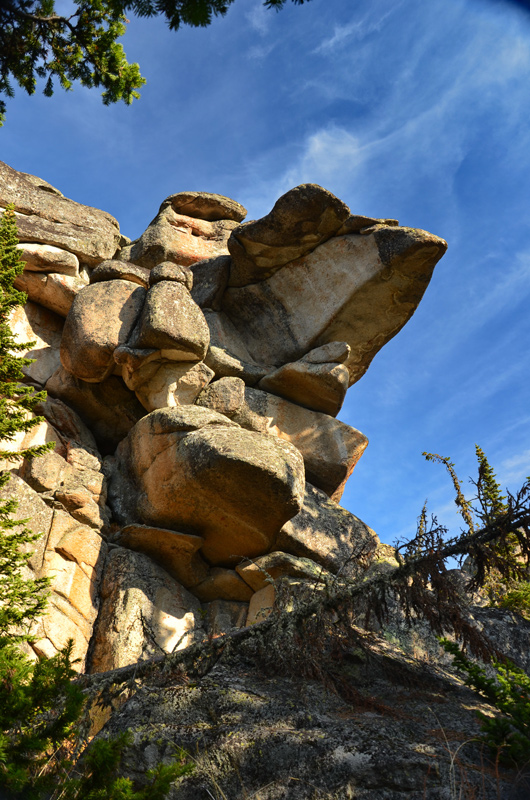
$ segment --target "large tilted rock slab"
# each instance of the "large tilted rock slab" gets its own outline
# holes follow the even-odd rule
[[[113,257],[120,243],[119,225],[111,215],[103,211],[83,205],[68,199],[46,182],[28,174],[17,171],[0,161],[0,207],[5,207],[10,203],[14,203],[16,214],[19,240],[24,243],[35,242],[58,247],[75,254],[83,262],[93,266],[104,260]]]
[[[278,199],[270,213],[259,220],[245,223],[235,228],[227,243],[232,259],[232,263],[229,281],[229,286],[242,286],[262,280],[271,275],[282,266],[314,250],[317,246],[336,234],[349,216],[349,208],[330,192],[315,184],[303,184],[289,191]]]
[[[365,236],[356,234],[332,238],[307,255],[284,266],[267,279],[242,288],[230,288],[224,293],[222,306],[253,359],[259,363],[280,365],[298,360],[314,347],[333,341],[347,342],[352,349],[346,364],[350,373],[350,386],[364,374],[374,356],[403,326],[413,314],[427,287],[435,265],[447,248],[446,241],[424,231],[409,228],[376,226],[373,233]]]
[[[79,275],[73,276],[54,272],[44,273],[29,271],[25,271],[17,277],[14,283],[15,288],[26,293],[29,300],[49,309],[63,317],[67,316],[76,295],[89,283],[88,272],[83,268]]]
[[[25,263],[25,271],[49,272],[68,275],[73,277],[79,274],[79,259],[72,253],[50,245],[35,243],[19,244],[17,248],[20,252],[20,256]]]
[[[77,295],[68,314],[63,333],[61,348],[61,361],[65,369],[83,381],[94,383],[99,383],[109,376],[115,367],[113,355],[115,349],[127,341],[142,310],[147,292],[143,287],[126,280],[111,280],[90,285]]]
[[[304,472],[303,461],[299,452],[287,442],[243,429],[226,417],[204,408],[189,406],[155,411],[141,419],[117,449],[109,499],[116,517],[123,524],[134,522],[200,535],[206,540],[200,551],[211,564],[229,566],[245,556],[251,557],[264,553],[284,523],[298,512],[302,503]]]
[[[150,657],[183,648],[202,638],[203,634],[199,601],[160,567],[145,555],[120,547],[110,551],[105,565],[103,582],[101,588],[101,609],[95,630],[90,672],[100,672],[118,668]]]
[[[328,415],[307,409],[264,391],[246,386],[240,378],[222,378],[205,389],[196,401],[198,405],[215,410],[229,417],[244,428],[257,431],[268,436],[279,437],[295,446],[303,456],[306,474],[309,481],[322,489],[336,501],[340,499],[346,482],[369,442],[367,438],[359,431]]]
[[[192,191],[194,192],[182,192],[171,195],[162,203],[162,209],[170,205],[175,212],[194,218],[211,221],[228,220],[240,222],[245,218],[247,211],[240,203],[222,195],[204,192]]]

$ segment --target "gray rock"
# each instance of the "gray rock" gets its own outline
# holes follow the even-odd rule
[[[26,293],[30,301],[37,303],[61,316],[66,317],[77,293],[87,286],[89,281],[87,272],[83,269],[77,277],[58,273],[45,273],[25,271],[15,279],[14,284],[15,288]]]
[[[193,286],[193,273],[190,268],[171,262],[160,263],[149,272],[149,282],[150,286],[163,281],[172,281],[183,284],[191,293]]]
[[[84,382],[61,367],[48,381],[45,388],[51,396],[62,400],[76,411],[95,437],[98,447],[103,454],[113,453],[118,444],[138,420],[145,414],[145,410],[134,394],[127,389],[120,378],[113,376],[98,384]]]
[[[150,275],[149,270],[135,265],[131,263],[114,260],[106,260],[99,265],[90,273],[90,283],[92,284],[104,281],[116,280],[116,279],[128,281],[138,284],[146,289],[149,288],[149,279]]]
[[[248,610],[248,603],[223,600],[218,599],[207,603],[203,603],[203,607],[206,612],[204,623],[209,636],[215,637],[239,628],[244,627]]]
[[[219,256],[216,258],[208,259],[194,264],[191,268],[193,275],[193,290],[191,291],[194,301],[202,308],[207,308],[218,310],[221,308],[221,304],[222,296],[227,286],[229,277],[231,260],[230,256]]]
[[[114,540],[117,544],[147,555],[186,588],[190,588],[204,581],[208,575],[208,567],[197,551],[205,543],[202,537],[149,526],[134,524],[122,528]]]
[[[345,235],[355,233],[360,233],[364,230],[377,225],[383,225],[393,227],[399,226],[398,220],[392,219],[386,219],[374,218],[358,215],[352,215],[346,219],[341,227],[337,232],[337,236]]]
[[[88,286],[76,296],[65,323],[61,345],[61,360],[63,367],[80,380],[92,383],[100,383],[110,375],[115,367],[113,353],[117,347],[127,342],[143,307],[147,290],[128,280],[110,280]]]
[[[341,496],[346,482],[368,444],[367,438],[359,431],[328,415],[307,409],[264,391],[250,387],[245,388],[245,402],[231,418],[246,429],[258,431],[270,436],[278,436],[294,445],[303,456],[307,479],[313,484],[322,489],[337,502]]]
[[[53,510],[40,498],[38,493],[32,488],[19,476],[12,474],[7,485],[0,490],[0,501],[15,499],[18,507],[13,515],[13,520],[21,520],[22,526],[40,537],[34,542],[24,545],[23,551],[33,553],[28,563],[30,568],[38,577],[41,571],[49,532],[53,517]]]
[[[230,288],[224,293],[222,307],[241,343],[256,363],[281,365],[299,360],[315,347],[335,341],[347,342],[352,350],[346,363],[350,373],[350,386],[364,374],[374,356],[403,326],[413,314],[428,284],[435,265],[447,248],[445,241],[426,232],[410,228],[385,227],[368,236],[352,235],[332,238],[307,255],[288,264],[267,279],[242,288]]]
[[[90,671],[96,672],[114,669],[157,655],[186,647],[203,636],[199,601],[145,555],[122,548],[115,548],[110,551],[105,566],[101,594],[101,606],[92,644]]]
[[[34,359],[33,363],[22,367],[23,374],[33,383],[43,385],[60,366],[60,348],[64,319],[60,316],[36,303],[29,302],[14,309],[10,316],[9,323],[11,330],[15,336],[17,343],[23,344],[32,342],[31,347],[18,351],[18,355],[25,358]]]
[[[349,577],[357,577],[362,570],[367,568],[376,555],[379,540],[376,533],[357,517],[328,498],[325,493],[306,482],[303,506],[300,512],[283,526],[274,543],[273,547],[299,557],[307,558],[321,565],[333,573]]]
[[[144,366],[137,369],[126,383],[129,387],[133,386],[137,397],[147,411],[152,411],[159,408],[171,407],[193,404],[200,393],[214,377],[214,372],[203,362],[193,363],[188,361],[180,363],[173,361],[150,361]]]
[[[345,398],[349,381],[349,373],[346,366],[332,362],[315,364],[304,359],[296,362],[287,364],[260,380],[258,388],[279,396],[312,410],[324,413],[334,417],[339,413]]]
[[[238,574],[256,593],[271,583],[284,576],[303,579],[313,583],[324,582],[326,578],[331,576],[329,572],[309,558],[297,556],[282,551],[275,551],[248,562],[244,561],[235,567]]]
[[[208,221],[229,220],[240,222],[245,218],[247,211],[242,205],[227,197],[215,193],[196,192],[181,192],[170,196],[162,203],[161,210],[170,204],[177,213]]]
[[[219,379],[202,391],[196,401],[196,404],[213,410],[230,418],[237,413],[245,402],[245,383],[241,378],[233,377],[227,377]]]
[[[205,259],[228,254],[226,243],[231,232],[238,224],[232,220],[209,221],[192,218],[175,212],[171,205],[166,205],[159,213],[139,239],[121,249],[119,256],[120,260],[126,260],[150,269],[161,263],[168,261],[187,266]]]
[[[236,571],[219,567],[213,567],[203,582],[193,587],[193,593],[203,602],[210,602],[217,600],[234,601],[248,603],[253,593],[253,590],[248,583],[243,580]]]
[[[163,281],[150,288],[137,325],[128,343],[129,347],[140,349],[153,349],[162,351],[162,355],[176,361],[202,361],[206,354],[210,339],[208,326],[201,310],[193,301],[189,292],[183,284],[170,281]]]
[[[44,181],[13,169],[0,161],[0,207],[5,207],[10,203],[14,204],[17,215],[18,234],[20,241],[41,243],[58,247],[75,254],[84,263],[95,265],[106,259],[112,258],[120,242],[119,224],[111,215],[97,209],[85,206],[68,199]]]
[[[267,551],[273,538],[288,519],[299,511],[303,489],[303,461],[298,451],[287,442],[243,430],[220,414],[195,405],[155,411],[140,420],[116,452],[116,472],[112,477],[109,497],[119,520],[127,515],[146,524],[204,536],[203,556],[213,565],[229,566],[245,556],[253,557]]]
[[[260,220],[245,223],[234,230],[228,242],[228,248],[233,261],[228,285],[237,287],[264,280],[284,265],[307,254],[331,237],[335,235],[349,215],[349,208],[330,192],[315,184],[304,184],[289,191],[278,200],[269,214]]]
[[[47,244],[29,243],[22,243],[17,246],[21,256],[25,263],[25,271],[50,272],[68,275],[74,277],[79,275],[79,260],[76,255],[64,250]]]

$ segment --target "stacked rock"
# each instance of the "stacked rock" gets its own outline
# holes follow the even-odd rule
[[[48,506],[93,526],[101,543],[96,569],[90,573],[91,627],[83,639],[91,670],[108,669],[184,645],[199,636],[254,622],[272,607],[276,579],[320,585],[338,572],[355,574],[377,556],[376,533],[336,503],[368,442],[364,434],[336,419],[348,388],[364,374],[376,352],[402,328],[416,308],[447,243],[424,231],[400,227],[395,220],[353,216],[346,205],[320,186],[305,184],[285,193],[262,220],[244,223],[245,209],[230,198],[199,192],[176,193],[163,201],[158,214],[138,241],[127,241],[110,215],[75,204],[41,180],[0,166],[0,205],[14,201],[20,223],[21,249],[28,265],[18,284],[29,294],[26,308],[13,322],[21,339],[38,339],[37,361],[28,368],[27,379],[49,392],[48,408],[64,407],[91,436],[90,453],[97,453],[101,490],[96,499],[92,475],[79,476],[73,492],[68,433],[47,430],[42,435],[61,439],[54,454],[19,467],[18,480],[26,481]],[[35,570],[55,574],[57,557],[73,558],[55,534]],[[57,579],[53,589],[63,604],[75,605],[64,580]],[[98,519],[87,498],[104,508]],[[38,478],[46,462],[47,478]]]

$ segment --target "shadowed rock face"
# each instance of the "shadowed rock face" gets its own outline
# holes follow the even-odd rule
[[[368,441],[360,431],[336,419],[349,387],[363,375],[375,354],[399,331],[415,311],[447,243],[427,232],[399,226],[396,220],[360,217],[324,188],[308,183],[286,192],[263,219],[243,224],[246,210],[231,198],[202,192],[178,192],[167,198],[146,231],[133,243],[120,236],[117,223],[109,214],[71,202],[46,182],[0,164],[0,207],[14,201],[19,216],[20,250],[28,265],[16,284],[28,292],[30,304],[11,321],[22,341],[38,340],[26,378],[49,392],[45,418],[31,439],[22,434],[16,448],[56,440],[56,451],[41,461],[20,466],[19,481],[29,488],[34,508],[50,508],[38,499],[39,492],[56,511],[42,526],[50,529],[45,550],[32,568],[56,571],[53,620],[39,636],[42,652],[53,654],[62,638],[75,637],[77,651],[83,659],[91,639],[93,669],[107,668],[186,644],[187,631],[196,626],[200,599],[210,635],[269,613],[275,592],[264,573],[307,585],[327,572],[357,575],[377,556],[379,540],[369,527],[336,504]],[[95,637],[91,630],[99,607],[100,615]]]

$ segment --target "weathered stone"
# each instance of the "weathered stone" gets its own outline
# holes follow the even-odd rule
[[[275,366],[256,362],[247,349],[239,333],[225,313],[204,308],[204,315],[210,331],[210,347],[204,361],[213,369],[218,377],[241,377],[248,385],[253,385],[270,372],[274,371]]]
[[[69,640],[73,639],[72,662],[73,668],[82,673],[85,669],[85,660],[93,629],[93,623],[86,618],[69,600],[56,592],[52,592],[50,596],[45,614],[39,619],[35,628],[35,635],[38,639],[33,646],[36,652],[50,657],[66,646]],[[83,588],[87,589],[86,582]]]
[[[273,585],[269,584],[253,594],[250,602],[246,622],[246,626],[261,622],[269,616],[273,609],[276,595],[275,589]]]
[[[206,578],[199,584],[193,587],[193,592],[202,602],[210,602],[216,600],[238,601],[248,603],[252,596],[254,590],[250,586],[250,584],[241,578],[238,573],[232,570],[219,567],[213,567]]]
[[[61,360],[63,367],[80,380],[92,383],[99,383],[107,378],[115,367],[113,352],[120,345],[126,343],[141,311],[147,294],[145,289],[127,280],[111,280],[89,286],[75,298],[67,318],[63,332],[61,347]]]
[[[74,519],[86,525],[101,531],[110,522],[110,516],[107,509],[99,505],[94,499],[90,491],[84,486],[75,485],[58,489],[55,493],[55,498],[69,513]]]
[[[20,252],[21,257],[25,264],[24,271],[50,272],[67,275],[74,277],[79,275],[79,260],[75,254],[47,244],[29,243],[21,243],[16,247]]]
[[[196,401],[197,405],[205,407],[213,410],[228,417],[231,417],[238,412],[245,401],[245,384],[242,379],[235,377],[226,377],[216,381],[203,390]]]
[[[307,483],[303,506],[300,512],[283,526],[274,543],[274,549],[284,551],[296,556],[307,558],[322,565],[331,572],[349,577],[355,577],[370,564],[375,556],[379,541],[376,533],[357,517],[328,498],[324,492]]]
[[[149,274],[149,285],[152,286],[163,281],[171,281],[183,284],[190,293],[193,287],[193,271],[188,267],[170,262],[163,262],[152,269]]]
[[[350,346],[345,342],[332,342],[313,349],[306,354],[299,360],[313,364],[335,363],[342,364],[347,361],[351,351]]]
[[[170,204],[175,212],[194,218],[211,221],[224,220],[233,220],[240,223],[245,217],[248,212],[243,206],[230,198],[214,193],[196,192],[181,192],[170,196],[162,203],[161,210]]]
[[[189,292],[181,283],[164,281],[152,287],[149,291],[136,328],[129,342],[130,347],[138,349],[154,349],[162,351],[162,355],[176,361],[200,361],[204,359],[209,345],[209,332],[207,323],[201,310],[193,301]]]
[[[121,280],[133,282],[147,289],[149,288],[149,270],[131,263],[115,260],[107,260],[98,265],[90,274],[90,284],[106,281],[115,280]]]
[[[386,219],[374,218],[358,215],[352,215],[346,219],[341,227],[335,235],[340,236],[355,233],[361,233],[363,230],[376,225],[383,225],[393,227],[399,226],[398,220],[392,219]]]
[[[144,555],[121,547],[110,550],[105,567],[101,591],[101,607],[94,635],[91,672],[105,671],[137,662],[154,655],[172,652],[190,645],[203,635],[199,601],[150,559]]]
[[[46,400],[38,404],[35,408],[36,413],[45,417],[56,433],[56,443],[55,450],[69,462],[75,466],[79,458],[83,458],[83,463],[93,469],[100,469],[101,461],[94,436],[78,414],[61,400],[47,395]]]
[[[285,552],[275,551],[250,561],[244,561],[236,566],[236,570],[246,584],[256,593],[279,578],[286,576],[303,579],[315,582],[324,582],[326,578],[331,576],[329,572],[309,558],[296,556]]]
[[[144,525],[133,524],[125,527],[119,533],[115,540],[117,544],[148,555],[176,580],[186,588],[193,587],[205,580],[209,572],[208,567],[198,552],[204,541],[202,537]]]
[[[226,349],[210,345],[204,360],[207,365],[212,369],[218,378],[232,377],[242,379],[245,384],[253,386],[270,371],[268,367],[261,367],[253,363],[244,361],[232,355]]]
[[[228,248],[232,258],[229,286],[239,287],[263,280],[288,263],[305,255],[336,234],[349,215],[349,208],[330,192],[315,184],[304,184],[289,191],[278,199],[270,213],[258,221],[245,223],[234,230],[228,242]]]
[[[248,612],[248,603],[244,603],[224,600],[215,600],[209,603],[203,604],[206,614],[204,623],[209,636],[214,637],[227,633],[232,630],[240,628],[245,626]]]
[[[89,622],[93,623],[98,613],[91,596],[91,581],[75,562],[64,558],[59,553],[54,553],[48,564],[49,569],[47,577],[52,577],[51,587],[54,592],[68,600],[77,611]]]
[[[14,204],[17,215],[17,224],[19,239],[24,242],[36,242],[59,247],[71,252],[78,256],[80,260],[88,264],[95,265],[105,259],[112,258],[120,242],[119,224],[111,215],[97,209],[85,206],[68,199],[44,181],[13,169],[0,161],[0,206],[5,207],[10,203]]]
[[[350,372],[350,385],[363,375],[375,354],[401,329],[414,312],[428,284],[435,265],[446,249],[445,241],[425,232],[409,228],[387,227],[363,238],[355,235],[332,238],[308,255],[288,264],[264,281],[242,288],[230,288],[224,293],[222,306],[252,358],[259,363],[273,363],[279,365],[300,359],[312,348],[329,342],[344,341],[350,345],[351,353],[346,364]]]
[[[137,520],[156,526],[199,534],[204,537],[203,555],[211,564],[228,566],[246,556],[252,557],[268,551],[271,540],[286,520],[295,515],[301,504],[300,483],[303,478],[303,461],[298,451],[286,442],[243,430],[222,415],[198,406],[159,409],[140,420],[116,453],[117,475],[112,478],[109,496],[115,514],[124,524]]]
[[[16,278],[14,284],[15,288],[26,293],[29,300],[39,304],[61,316],[66,317],[77,293],[88,285],[88,273],[84,270],[77,276],[73,276],[55,273],[42,273],[26,271]]]
[[[348,388],[349,374],[347,367],[342,364],[332,363],[315,363],[301,360],[296,362],[287,364],[264,377],[259,383],[258,388],[292,401],[304,407],[336,417],[341,408]]]
[[[193,300],[202,308],[208,308],[220,311],[222,296],[227,286],[229,277],[231,260],[230,256],[219,256],[219,257],[201,261],[191,266],[193,277],[193,288],[191,291]]]
[[[190,364],[190,362],[158,362],[158,367],[154,372],[157,362],[148,362],[148,378],[142,382],[142,367],[134,373],[136,395],[144,407],[149,412],[159,408],[193,404],[200,393],[214,377],[215,373],[202,362]]]
[[[0,500],[15,499],[17,503],[17,509],[13,516],[14,520],[22,520],[25,528],[29,529],[33,534],[41,536],[35,542],[29,543],[23,547],[24,552],[33,552],[28,563],[31,569],[38,575],[42,567],[46,545],[53,517],[53,512],[32,488],[19,476],[12,474],[7,485],[0,490]]]
[[[221,412],[229,416],[244,428],[284,439],[294,445],[303,456],[308,480],[323,490],[335,500],[340,499],[346,482],[369,442],[361,432],[325,414],[307,409],[264,391],[245,387],[245,402],[233,413],[231,404],[227,404]],[[222,408],[223,394],[215,392],[215,383],[210,392],[201,394],[199,401],[205,407]]]
[[[52,451],[37,457],[25,460],[19,472],[24,481],[30,485],[36,492],[54,492],[61,483],[63,479],[65,472],[72,469],[63,457],[56,452]]]
[[[213,222],[202,220],[176,213],[170,205],[161,210],[157,216],[138,240],[122,249],[119,256],[120,260],[126,260],[150,269],[163,262],[169,261],[187,266],[205,259],[228,254],[226,243],[231,232],[237,225],[236,221],[222,220]]]
[[[102,572],[107,550],[107,545],[103,538],[90,527],[77,525],[72,527],[61,536],[54,549],[65,558],[74,561],[91,579],[94,574],[94,569],[98,574]]]
[[[60,365],[60,353],[61,337],[64,321],[62,317],[47,309],[35,303],[29,302],[24,306],[19,306],[14,309],[9,320],[10,327],[17,343],[35,342],[28,350],[16,351],[18,355],[27,358],[36,359],[33,363],[22,368],[23,373],[34,383],[44,385],[51,376]]]
[[[134,425],[144,414],[145,410],[133,393],[129,391],[119,378],[111,376],[99,384],[87,383],[77,378],[61,367],[48,381],[45,388],[49,394],[62,400],[76,411],[95,437],[99,450],[104,454],[113,453],[117,445]]]

